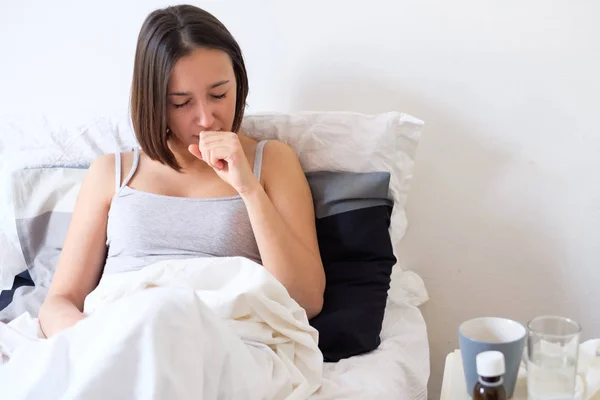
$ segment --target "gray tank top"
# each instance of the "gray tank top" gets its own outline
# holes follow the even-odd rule
[[[104,273],[108,274],[136,270],[156,262],[165,260],[204,257],[242,256],[261,263],[259,251],[244,202],[239,195],[222,198],[187,198],[162,195],[140,191],[127,186],[137,168],[139,160],[139,151],[135,148],[132,169],[121,184],[121,158],[120,153],[115,154],[116,192],[110,206],[107,225],[107,242],[108,250]],[[267,141],[262,141],[257,144],[254,165],[254,174],[260,180],[263,149]]]

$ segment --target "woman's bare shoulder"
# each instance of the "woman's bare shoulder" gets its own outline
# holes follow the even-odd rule
[[[267,185],[275,181],[279,186],[281,178],[288,179],[293,183],[296,183],[305,181],[305,177],[303,169],[296,151],[288,144],[279,140],[269,140],[266,144],[263,153],[262,171],[264,180]]]
[[[265,146],[264,152],[264,156],[265,160],[272,166],[276,168],[284,164],[297,164],[299,167],[299,159],[297,154],[295,150],[288,144],[280,140],[273,139],[268,141]]]
[[[88,172],[88,176],[96,180],[104,180],[108,178],[112,172],[114,176],[115,168],[115,154],[104,154],[97,157],[92,163],[89,168]]]
[[[97,157],[92,163],[89,168],[85,179],[84,186],[89,190],[94,191],[97,196],[109,201],[112,197],[114,193],[115,183],[115,154],[104,154]]]

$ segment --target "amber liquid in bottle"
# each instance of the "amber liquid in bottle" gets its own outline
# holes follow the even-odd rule
[[[479,380],[475,386],[473,392],[473,400],[507,400],[507,395],[503,383],[502,377],[480,377]]]

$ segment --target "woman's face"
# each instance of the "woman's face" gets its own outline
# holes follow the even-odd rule
[[[168,84],[167,113],[167,119],[168,127],[173,137],[187,147],[191,144],[198,144],[200,131],[231,131],[236,109],[236,82],[232,64],[228,54],[220,50],[200,48],[179,59],[172,70]]]

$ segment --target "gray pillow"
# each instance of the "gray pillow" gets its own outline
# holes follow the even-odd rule
[[[26,312],[36,316],[50,285],[69,225],[78,193],[87,171],[86,167],[43,167],[26,169],[15,171],[11,177],[12,194],[16,229],[26,268],[16,277],[12,291],[3,291],[0,295],[0,321],[7,322]]]

